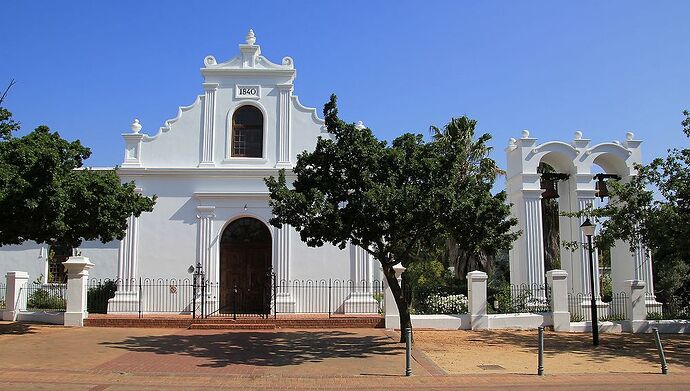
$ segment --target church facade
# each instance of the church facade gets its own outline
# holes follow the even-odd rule
[[[289,281],[351,281],[354,285],[371,286],[374,271],[372,261],[363,249],[354,246],[342,250],[329,245],[319,248],[309,248],[301,241],[297,232],[288,226],[278,229],[267,223],[272,215],[264,177],[277,176],[279,169],[285,169],[288,180],[299,153],[314,148],[319,137],[330,137],[316,109],[303,106],[293,92],[296,72],[292,58],[286,57],[279,63],[272,62],[262,55],[251,29],[235,58],[223,62],[207,55],[201,69],[204,93],[196,97],[191,105],[180,107],[176,117],[167,121],[157,132],[146,132],[137,119],[131,126],[131,131],[123,135],[125,146],[124,160],[117,171],[123,182],[134,181],[139,192],[148,196],[157,195],[157,201],[153,212],[130,218],[125,238],[121,242],[105,244],[88,242],[78,250],[96,264],[91,276],[119,279],[118,290],[109,307],[127,312],[134,309],[139,299],[137,289],[125,282],[140,279],[172,278],[179,281],[192,278],[191,271],[199,264],[212,291],[208,291],[210,311],[228,304],[230,293],[277,283],[281,286],[274,303],[285,312],[302,311],[303,302],[297,289],[288,289]],[[34,244],[1,248],[5,270],[28,270],[33,278],[50,275],[48,249]],[[348,303],[373,301],[371,293],[356,289],[334,305],[334,310],[348,312]]]

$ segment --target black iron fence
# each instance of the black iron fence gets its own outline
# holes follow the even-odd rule
[[[35,283],[28,283],[20,294],[19,298],[26,297],[26,309],[32,311],[66,311],[66,296],[67,288],[66,284],[55,284],[51,283],[47,284]]]
[[[273,274],[267,279],[260,279],[254,283],[247,281],[232,281],[217,283],[209,282],[200,274],[191,279],[175,279],[149,278],[126,280],[92,279],[87,284],[87,308],[90,313],[145,316],[159,314],[186,314],[196,318],[217,317],[266,317],[284,314],[326,314],[353,313],[376,314],[382,313],[383,299],[383,285],[381,281],[355,283],[349,280],[277,280]]]
[[[2,310],[6,309],[6,287],[5,283],[0,282],[0,310]]]
[[[661,303],[661,305],[654,308],[648,309],[647,318],[649,320],[690,320],[690,297],[676,296],[672,296],[664,299],[657,298]]]
[[[608,303],[602,302],[600,298],[597,298],[597,318],[601,321],[620,321],[629,319],[627,311],[628,307],[629,295],[625,292],[613,293],[611,299]],[[589,295],[578,293],[579,294],[568,293],[568,306],[570,314],[571,322],[591,321],[591,299]]]
[[[491,312],[496,313],[542,313],[551,311],[551,290],[549,286],[545,284],[511,284],[500,287],[488,297],[488,304]]]
[[[129,280],[112,279],[93,279],[87,282],[87,309],[90,313],[117,314],[136,314],[141,317],[145,314],[160,314],[164,313],[187,314],[192,313],[194,309],[194,286],[191,279],[138,278]]]

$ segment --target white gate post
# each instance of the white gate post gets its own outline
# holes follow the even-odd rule
[[[471,330],[488,329],[489,325],[487,311],[487,281],[488,277],[487,273],[479,271],[472,271],[467,274],[468,288],[468,311],[470,315]]]
[[[643,331],[643,327],[645,322],[647,313],[646,298],[646,285],[645,281],[637,280],[627,280],[626,284],[629,288],[628,292],[629,296],[628,301],[626,304],[628,317],[631,327],[631,331],[634,333]]]
[[[385,294],[384,301],[385,323],[385,328],[400,328],[400,317],[398,308],[394,297],[386,279],[384,279],[384,288]],[[394,268],[396,278],[402,289],[402,280],[401,275],[407,269],[400,264],[398,264],[392,267]]]
[[[2,315],[3,320],[15,321],[18,313],[21,311],[26,309],[26,295],[27,282],[29,277],[28,273],[21,271],[9,271],[6,275],[6,290],[5,303],[6,307]]]
[[[551,270],[546,273],[548,285],[551,287],[551,308],[553,319],[553,327],[555,332],[570,332],[570,317],[568,305],[567,293],[568,289],[567,284],[567,272],[563,270]]]
[[[63,263],[68,275],[67,286],[67,296],[66,311],[64,317],[64,325],[82,327],[87,314],[87,288],[88,270],[92,268],[94,264],[90,262],[88,257],[77,256],[73,256]]]

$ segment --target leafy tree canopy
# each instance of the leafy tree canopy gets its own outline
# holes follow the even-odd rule
[[[628,183],[611,182],[611,201],[604,207],[583,212],[600,219],[603,228],[597,239],[597,247],[610,247],[616,239],[621,239],[629,242],[632,250],[641,243],[654,252],[655,273],[659,280],[656,287],[663,294],[669,295],[681,289],[686,292],[690,292],[690,245],[687,240],[690,236],[690,148],[669,149],[666,157],[657,158],[647,165],[636,165],[637,173]],[[690,138],[690,112],[685,111],[682,123],[684,134]]]
[[[12,114],[0,106],[0,156],[0,245],[19,244],[27,240],[54,245],[58,244],[78,247],[83,240],[100,240],[104,243],[116,239],[123,239],[128,217],[133,214],[137,216],[146,211],[151,211],[155,203],[155,196],[150,198],[136,193],[134,183],[121,184],[115,170],[97,171],[82,168],[83,163],[90,155],[90,150],[78,141],[69,142],[45,126],[40,126],[30,133],[21,137],[15,137],[11,134],[19,128],[19,124],[12,120]]]
[[[406,266],[423,258],[424,253],[445,245],[448,235],[452,235],[467,252],[487,251],[493,253],[499,249],[509,247],[516,234],[510,231],[517,221],[508,218],[509,211],[504,192],[492,196],[491,190],[498,170],[494,161],[488,157],[490,135],[486,134],[474,140],[475,122],[465,117],[454,119],[442,129],[432,128],[433,140],[428,142],[420,135],[404,134],[389,144],[376,138],[370,130],[346,123],[338,117],[336,97],[332,96],[324,108],[326,127],[335,139],[319,138],[314,151],[301,153],[293,171],[296,178],[291,187],[287,187],[285,173],[282,169],[277,178],[266,178],[274,216],[270,223],[280,228],[284,223],[294,227],[309,246],[321,246],[328,242],[343,249],[349,243],[363,247],[380,263],[400,311],[402,327],[410,327],[409,312],[393,270],[394,264],[401,263]]]

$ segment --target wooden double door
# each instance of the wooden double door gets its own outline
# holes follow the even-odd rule
[[[220,263],[220,312],[228,314],[232,313],[243,314],[267,314],[270,310],[272,271],[271,264],[272,252],[271,237],[267,227],[260,221],[250,218],[242,218],[230,224],[225,230],[221,240]]]

